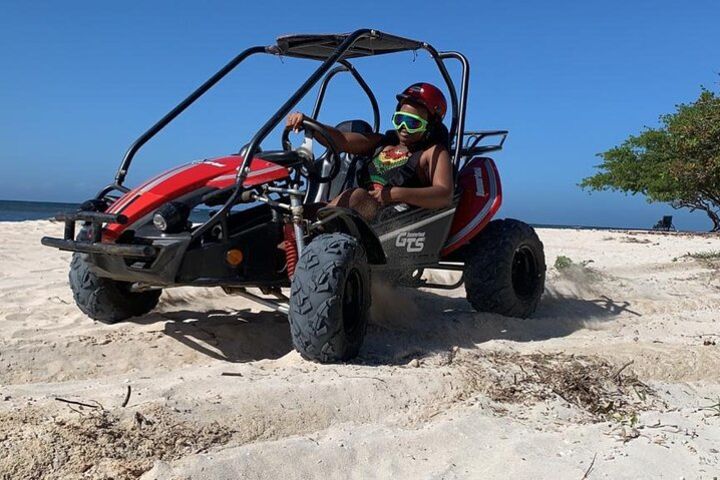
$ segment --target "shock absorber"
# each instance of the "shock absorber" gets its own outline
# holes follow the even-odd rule
[[[284,236],[283,247],[285,251],[288,278],[292,279],[294,274],[298,259],[298,252],[296,238],[293,223],[288,222],[284,224],[283,229]]]

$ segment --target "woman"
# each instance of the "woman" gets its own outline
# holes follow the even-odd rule
[[[442,123],[447,107],[445,97],[438,88],[428,83],[415,83],[398,96],[398,105],[392,119],[395,129],[383,134],[366,134],[341,132],[334,128],[326,126],[338,149],[351,154],[367,156],[373,158],[361,170],[359,176],[360,188],[347,189],[331,201],[330,205],[352,208],[369,221],[374,219],[380,207],[394,203],[404,203],[423,208],[440,208],[448,206],[451,202],[453,193],[452,167],[447,144],[447,132]],[[300,131],[304,115],[297,112],[288,116],[286,125],[296,131]]]

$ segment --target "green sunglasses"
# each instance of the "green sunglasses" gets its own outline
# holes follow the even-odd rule
[[[428,121],[416,115],[407,112],[397,111],[393,115],[392,122],[396,130],[399,130],[402,126],[410,134],[412,134],[425,131],[427,129]]]

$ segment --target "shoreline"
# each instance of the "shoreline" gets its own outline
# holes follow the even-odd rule
[[[651,235],[629,231],[539,229],[548,267],[545,293],[533,318],[519,319],[471,311],[462,288],[446,291],[376,288],[365,345],[353,363],[322,365],[303,360],[292,348],[287,317],[215,288],[174,288],[163,291],[158,308],[148,315],[111,325],[94,322],[77,309],[67,282],[70,253],[40,246],[41,236],[62,234],[59,221],[0,222],[0,421],[0,477],[29,478],[240,478],[337,478],[352,474],[359,478],[581,478],[594,458],[593,475],[622,479],[653,477],[711,478],[720,469],[720,416],[714,404],[720,396],[720,281],[718,260],[687,256],[688,252],[720,251],[720,237],[703,235]],[[573,260],[568,267],[553,266],[560,255]],[[56,398],[92,405],[80,408]]]

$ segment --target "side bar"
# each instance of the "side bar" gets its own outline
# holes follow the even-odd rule
[[[122,186],[133,158],[139,149],[149,140],[154,136],[188,107],[249,56],[259,53],[266,53],[269,47],[261,46],[256,46],[243,51],[194,91],[190,95],[143,134],[130,146],[126,153],[116,174],[114,186],[116,188]]]
[[[272,299],[265,298],[255,294],[247,291],[243,289],[234,289],[231,294],[241,296],[262,305],[285,314],[289,314],[289,307],[286,302],[282,302]]]

